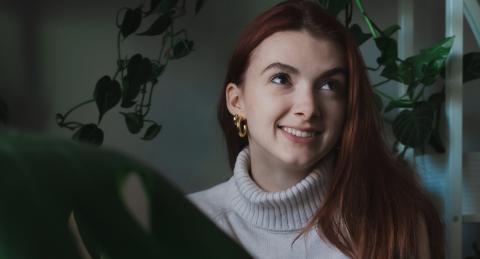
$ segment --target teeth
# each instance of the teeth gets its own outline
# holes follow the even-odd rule
[[[289,133],[298,137],[304,137],[302,138],[311,137],[315,135],[315,132],[311,131],[302,131],[291,128],[286,127],[282,127],[281,129]]]

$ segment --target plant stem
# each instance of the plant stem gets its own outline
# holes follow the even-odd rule
[[[149,94],[147,108],[146,112],[142,115],[145,116],[149,113],[151,105],[152,96],[153,94],[154,85],[155,84],[151,83],[151,88]]]
[[[366,67],[367,70],[373,71],[377,71],[381,66],[380,63],[377,67],[377,68]]]
[[[371,86],[373,87],[374,87],[374,88],[386,83],[390,81],[390,79],[387,79],[387,80],[377,83]]]
[[[90,99],[92,100],[85,101],[73,107],[69,110],[67,111],[63,117],[62,123],[66,118],[67,118],[69,114],[78,108],[89,103],[94,102],[95,102],[95,99]]]
[[[380,95],[381,95],[386,98],[390,100],[390,101],[395,100],[395,98],[388,95],[382,92],[375,89],[374,88],[374,92]]]
[[[361,1],[362,0],[355,0],[356,4],[360,11],[365,21],[366,22],[369,29],[374,38],[378,38],[379,36],[379,34],[374,27],[374,26],[370,19],[365,12],[363,5]]]

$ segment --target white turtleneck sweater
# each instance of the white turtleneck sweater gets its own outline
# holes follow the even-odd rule
[[[321,239],[315,231],[311,230],[306,236],[302,236],[292,244],[294,240],[321,204],[327,180],[326,174],[319,169],[313,171],[301,181],[286,190],[278,192],[267,192],[261,189],[252,179],[249,174],[250,162],[250,153],[247,145],[238,155],[234,169],[234,174],[228,181],[221,183],[206,190],[190,194],[186,196],[218,226],[232,238],[242,245],[254,258],[264,259],[268,258],[277,259],[286,258],[290,259],[299,258],[336,259],[348,258],[333,245]]]

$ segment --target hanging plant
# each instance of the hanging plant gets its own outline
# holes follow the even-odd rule
[[[385,80],[372,85],[374,90],[376,103],[381,113],[386,114],[395,112],[393,121],[385,120],[392,126],[393,134],[395,138],[394,148],[401,156],[410,148],[423,151],[428,145],[440,153],[446,152],[439,132],[442,105],[445,101],[445,89],[443,85],[438,91],[428,90],[439,80],[444,79],[444,65],[453,44],[454,37],[447,37],[429,48],[421,50],[418,54],[402,59],[398,55],[398,43],[393,37],[396,32],[401,29],[399,25],[393,25],[381,30],[365,11],[361,0],[338,0],[334,1],[324,0],[317,0],[322,7],[340,20],[339,14],[343,11],[344,17],[344,25],[350,30],[359,47],[372,38],[380,54],[376,61],[376,68],[366,68],[367,70],[376,71],[381,70],[380,74]],[[464,68],[463,77],[464,83],[473,80],[480,78],[480,52],[464,54],[463,63]],[[390,96],[377,87],[391,81],[397,81],[405,90],[405,94],[399,97]],[[351,24],[353,7],[358,9],[370,32],[363,32],[358,24]],[[398,150],[399,144],[403,144],[403,150]],[[384,98],[387,102],[383,103]]]
[[[141,139],[148,141],[154,139],[162,129],[161,125],[148,117],[153,102],[152,97],[153,92],[158,83],[160,77],[168,65],[169,61],[185,57],[194,50],[194,42],[189,39],[185,29],[174,29],[175,21],[186,14],[186,1],[170,0],[152,0],[146,11],[143,4],[136,8],[121,8],[117,13],[117,26],[118,30],[116,42],[117,54],[116,64],[117,68],[113,75],[105,75],[98,79],[95,85],[92,98],[73,107],[65,113],[56,113],[57,126],[74,131],[72,138],[76,140],[99,146],[104,142],[104,132],[100,127],[103,117],[112,109],[119,106],[124,110],[118,113],[123,117],[128,130],[132,134],[138,134],[146,127]],[[158,58],[150,58],[137,53],[130,57],[122,53],[121,45],[128,37],[152,37],[156,39],[160,37],[161,41]],[[95,103],[98,111],[98,117],[95,122],[84,123],[68,119],[72,112],[85,105]],[[147,17],[154,20],[143,32],[137,32],[146,21]],[[195,6],[195,13],[199,12],[205,1],[197,0]]]

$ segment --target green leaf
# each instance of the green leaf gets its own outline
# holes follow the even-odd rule
[[[381,52],[381,56],[377,59],[377,63],[383,65],[385,65],[390,64],[395,62],[398,56],[397,49],[397,43],[394,39],[386,37],[379,37],[375,39],[375,41],[376,45],[380,51]]]
[[[193,49],[193,45],[194,45],[193,41],[188,40],[187,38],[176,43],[171,51],[170,56],[171,59],[176,59],[181,58],[189,54]]]
[[[83,143],[91,144],[97,146],[103,145],[102,144],[104,139],[104,135],[103,131],[99,128],[98,128],[96,124],[88,124],[81,126],[75,133],[72,138],[73,139]]]
[[[421,50],[420,54],[408,58],[404,61],[411,63],[412,64],[415,78],[423,83],[431,84],[437,77],[439,75],[442,68],[449,53],[453,43],[454,37],[448,37],[431,47],[426,49]]]
[[[402,28],[398,25],[393,25],[391,26],[386,29],[382,31],[382,36],[386,37],[390,37],[391,36],[397,31],[401,29]]]
[[[322,7],[324,9],[331,15],[335,17],[343,10],[345,10],[349,1],[350,0],[318,0],[319,3]]]
[[[198,14],[199,11],[203,6],[205,2],[205,0],[197,0],[195,6],[195,14]]]
[[[99,79],[96,85],[94,93],[94,98],[96,102],[99,113],[98,123],[99,124],[103,116],[107,111],[116,106],[119,102],[121,98],[121,89],[120,85],[117,80],[113,80],[108,76],[104,76]]]
[[[130,85],[137,87],[146,83],[150,77],[152,72],[152,63],[148,58],[144,57],[140,54],[135,54],[130,60],[128,64],[127,70],[127,74],[129,81]],[[136,94],[131,95],[136,97]],[[135,91],[136,93],[139,89]]]
[[[138,35],[147,36],[152,36],[161,34],[170,26],[172,22],[171,13],[167,13],[158,17],[150,27],[150,28],[143,32],[138,34]]]
[[[397,108],[413,108],[414,104],[414,103],[411,102],[413,101],[407,100],[395,99],[397,100],[392,100],[390,101],[385,109],[385,113],[387,113]]]
[[[394,62],[385,65],[385,66],[381,73],[381,76],[408,85],[412,84],[414,81],[414,75],[413,68],[410,64],[409,62],[402,62],[398,65]]]
[[[157,258],[251,258],[245,250],[232,240],[191,203],[178,188],[171,184],[160,174],[149,167],[119,153],[63,140],[11,132],[0,134],[0,209],[0,256],[11,259],[58,258],[81,259],[66,220],[72,212],[83,219],[78,227],[93,237],[92,241],[105,253],[103,258],[127,259],[134,258],[152,259]],[[146,231],[138,224],[125,205],[121,194],[124,181],[129,174],[139,175],[150,206],[152,230]]]
[[[353,36],[358,47],[362,45],[365,42],[372,37],[372,35],[368,33],[364,33],[361,29],[361,27],[357,24],[353,24],[349,29]]]
[[[137,134],[143,127],[143,118],[142,116],[138,114],[133,112],[129,113],[120,112],[120,114],[122,114],[124,116],[127,127],[130,133],[135,134]]]
[[[434,110],[438,111],[443,103],[445,102],[445,94],[442,90],[442,92],[432,94],[429,98],[427,102],[432,106]]]
[[[430,138],[433,129],[434,115],[434,111],[431,105],[424,103],[420,102],[415,106],[413,110],[405,110],[399,113],[393,122],[392,126],[393,128],[393,132],[397,140],[401,142],[405,146],[413,148],[417,148],[425,146],[428,142]]]
[[[439,133],[438,129],[434,129],[432,132],[432,133],[429,140],[429,145],[438,153],[445,153],[446,150],[442,140]]]
[[[2,124],[6,125],[8,121],[8,110],[7,105],[2,101],[4,100],[0,99],[0,124]]]
[[[135,102],[132,101],[139,95],[142,85],[146,84],[151,78],[152,74],[152,62],[148,58],[144,58],[141,54],[137,54],[130,58],[127,68],[127,73],[126,80],[124,80],[124,87],[122,104],[121,106],[125,108],[131,107]]]
[[[139,27],[141,23],[142,19],[142,11],[139,7],[133,10],[129,8],[126,12],[120,28],[121,30],[122,36],[125,38],[136,31]]]
[[[470,52],[472,53],[468,53],[463,56],[463,82],[467,82],[478,79],[480,78],[480,52]]]
[[[171,11],[177,4],[178,0],[152,0],[151,2],[150,9],[147,13],[147,15],[149,15],[153,13],[158,13],[163,14]]]
[[[161,130],[162,128],[162,126],[157,124],[152,124],[147,130],[143,138],[141,139],[146,140],[151,140],[155,138]]]
[[[80,236],[91,258],[92,259],[102,259],[101,252],[101,250],[98,244],[98,240],[91,234],[91,230],[88,229],[89,225],[85,223],[83,219],[81,214],[75,213],[77,214],[73,214],[76,225],[77,225]]]

